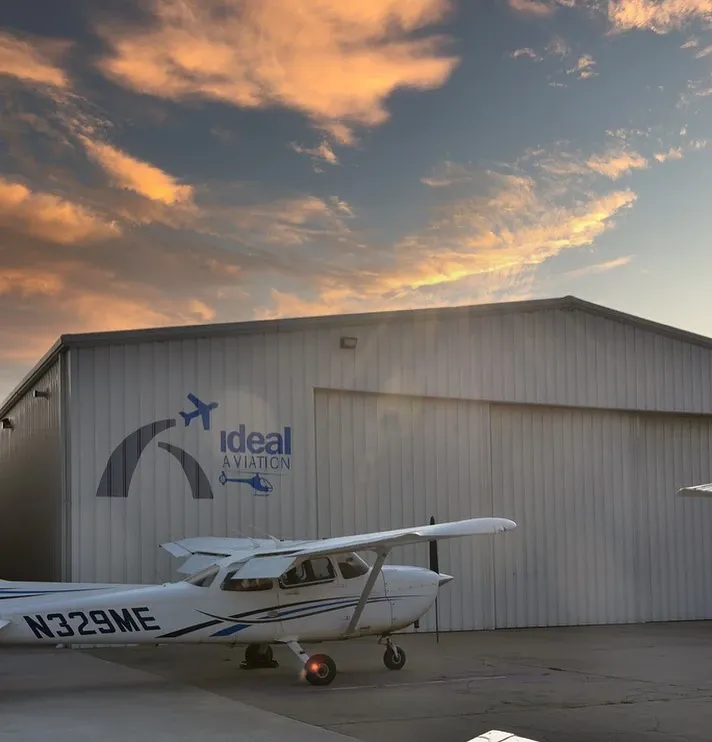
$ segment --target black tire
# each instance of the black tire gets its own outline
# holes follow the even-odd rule
[[[305,666],[305,673],[306,679],[311,685],[320,686],[330,684],[334,679],[336,675],[336,666],[334,662],[328,655],[322,654],[315,654],[310,657]]]
[[[386,667],[391,670],[400,670],[406,664],[406,655],[403,649],[399,647],[396,647],[398,655],[396,658],[395,652],[389,645],[384,653],[383,660]]]

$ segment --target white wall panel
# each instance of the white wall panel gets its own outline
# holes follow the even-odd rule
[[[487,404],[317,390],[315,401],[317,444],[316,450],[319,536],[342,535],[428,523],[431,515],[439,522],[492,514],[489,499],[489,429]],[[440,589],[440,626],[453,630],[492,628],[492,537],[444,541],[439,544],[440,570],[455,576],[455,581]],[[428,566],[428,544],[394,548],[388,562]],[[421,630],[433,630],[436,621],[433,609],[421,620]]]
[[[62,498],[63,492],[61,391],[59,359],[37,380],[7,413],[13,425],[13,429],[0,429],[0,579],[13,580],[56,580],[62,578]],[[48,393],[49,397],[34,397],[34,390]]]
[[[712,501],[674,497],[674,493],[683,485],[712,482],[712,421],[701,418],[674,418],[659,416],[639,416],[640,451],[638,476],[642,503],[640,530],[641,560],[647,579],[647,601],[643,617],[652,621],[712,618],[712,537],[709,532],[712,521]]]
[[[492,445],[492,480],[494,509],[518,522],[518,529],[495,547],[496,627],[513,627],[602,623],[635,621],[641,618],[641,592],[645,589],[637,570],[640,501],[636,488],[634,419],[628,415],[608,412],[491,406]]]

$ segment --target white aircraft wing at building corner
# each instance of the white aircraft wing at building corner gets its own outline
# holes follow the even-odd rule
[[[681,497],[712,497],[712,483],[696,485],[682,487],[678,489],[676,494]]]

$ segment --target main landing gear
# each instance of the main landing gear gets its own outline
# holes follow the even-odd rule
[[[273,654],[272,647],[268,644],[261,645],[257,644],[252,644],[247,647],[245,653],[245,657],[240,666],[241,669],[250,669],[275,668],[279,666],[277,661],[273,659]]]
[[[312,685],[320,686],[330,684],[336,676],[336,666],[332,658],[325,654],[320,653],[308,656],[297,641],[291,641],[286,644],[304,664],[303,677]],[[395,645],[390,637],[384,636],[379,639],[379,644],[386,643],[387,647],[383,656],[383,660],[386,667],[391,670],[400,670],[405,665],[406,655],[403,649]]]

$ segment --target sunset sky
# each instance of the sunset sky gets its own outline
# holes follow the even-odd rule
[[[712,272],[712,0],[358,0],[102,0],[3,2],[0,15],[0,400],[62,333],[206,322],[487,302],[569,294],[712,336],[709,283]]]

